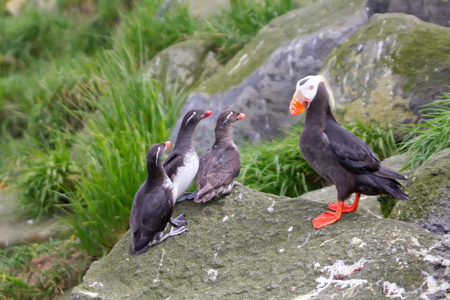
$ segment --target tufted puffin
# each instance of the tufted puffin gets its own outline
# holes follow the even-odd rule
[[[203,118],[207,118],[211,115],[211,111],[195,109],[187,112],[182,120],[173,152],[164,160],[163,165],[168,177],[170,178],[173,184],[173,193],[174,201],[180,202],[187,199],[184,197],[180,199],[179,198],[191,185],[197,173],[199,165],[199,158],[193,146],[193,133],[198,124]]]
[[[232,136],[232,126],[236,120],[242,120],[246,115],[232,110],[225,110],[219,114],[215,129],[215,141],[212,147],[201,157],[199,169],[196,178],[196,187],[197,189],[194,202],[206,202],[210,200],[219,193],[228,194],[235,185],[240,183],[233,181],[239,174],[240,170],[240,153],[233,141]]]
[[[172,183],[164,171],[161,160],[165,152],[170,146],[170,141],[163,143],[155,144],[149,147],[146,154],[147,174],[146,180],[139,188],[134,197],[130,217],[131,245],[129,249],[129,254],[134,255],[138,255],[143,253],[151,246],[159,243],[169,237],[180,234],[187,230],[185,217],[183,213],[176,218],[171,218],[174,206],[172,190]],[[170,232],[163,236],[165,230],[170,222],[173,226]]]
[[[306,110],[306,115],[304,125],[299,141],[300,150],[304,158],[319,175],[336,186],[338,202],[328,204],[327,208],[336,212],[326,212],[311,221],[315,229],[322,228],[339,220],[342,213],[355,212],[361,194],[371,195],[390,194],[401,200],[408,200],[408,196],[401,188],[400,183],[396,180],[407,180],[404,176],[382,165],[372,150],[363,142],[340,126],[336,121],[331,111],[330,104],[334,107],[334,98],[330,87],[325,77],[320,75],[308,76],[298,81],[297,86],[289,107],[291,116],[299,114]],[[355,199],[351,205],[343,204],[348,198],[355,192]]]

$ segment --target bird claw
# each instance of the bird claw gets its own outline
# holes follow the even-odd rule
[[[178,228],[182,226],[187,225],[186,218],[185,219],[185,214],[181,214],[175,218],[170,218],[170,223],[174,226]]]
[[[193,200],[195,197],[197,193],[197,191],[190,193],[185,193],[184,195],[177,199],[175,203],[177,203],[188,200]]]

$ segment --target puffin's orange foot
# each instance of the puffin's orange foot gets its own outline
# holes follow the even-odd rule
[[[352,208],[352,206],[345,204],[343,204],[343,207],[342,212],[345,213],[354,212],[352,211],[356,210],[356,206],[355,208]],[[336,211],[338,206],[338,202],[334,202],[336,203],[330,203],[325,207],[331,210]]]
[[[312,220],[313,226],[316,229],[318,229],[334,223],[340,219],[340,214],[339,217],[336,213],[330,212],[325,212]]]
[[[359,203],[360,195],[362,194],[358,193],[355,193],[355,198],[352,204],[350,205],[344,204],[343,202],[342,211],[344,213],[354,212],[357,208]],[[341,201],[334,203],[329,203],[327,206],[328,209],[332,210],[337,211],[338,207],[338,205]]]

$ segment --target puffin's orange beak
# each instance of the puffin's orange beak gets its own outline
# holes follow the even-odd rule
[[[293,116],[301,113],[305,111],[307,107],[308,104],[305,98],[300,90],[297,90],[294,95],[290,103],[289,109],[290,111],[291,116]]]
[[[239,120],[241,120],[245,118],[245,114],[241,113],[240,113],[237,118]]]
[[[171,146],[171,142],[170,141],[166,141],[164,144],[165,144],[165,150],[166,150]]]
[[[210,116],[212,112],[208,110],[205,110],[204,113],[203,118],[206,118]]]

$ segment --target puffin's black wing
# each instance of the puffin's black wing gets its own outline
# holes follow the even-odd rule
[[[350,171],[358,174],[365,173],[372,173],[377,171],[380,169],[381,165],[380,161],[373,152],[366,144],[334,122],[325,127],[324,133],[328,139],[331,151],[334,153],[340,164]]]
[[[239,175],[240,169],[240,158],[239,151],[235,148],[230,146],[224,149],[220,149],[219,151],[208,151],[200,160],[198,173],[196,179],[197,191],[198,189],[209,190],[231,184],[235,178]]]
[[[163,166],[166,173],[168,177],[173,181],[173,177],[176,173],[177,167],[178,166],[182,165],[183,158],[181,155],[174,151],[163,161]]]

